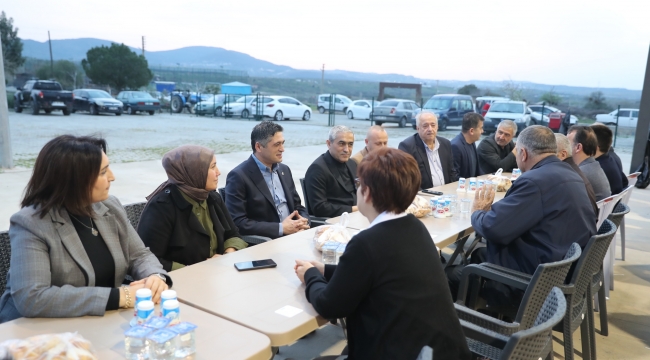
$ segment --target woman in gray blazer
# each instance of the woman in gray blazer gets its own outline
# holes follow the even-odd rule
[[[11,217],[9,234],[11,243],[11,261],[6,290],[0,299],[0,323],[23,317],[75,317],[89,315],[101,316],[108,310],[133,307],[136,291],[144,287],[152,289],[154,301],[159,302],[161,292],[171,286],[171,280],[155,256],[146,248],[128,220],[125,211],[117,199],[108,195],[110,184],[114,179],[106,153],[106,143],[102,138],[62,135],[48,142],[40,152],[35,162],[33,174],[28,184],[21,204],[22,209]],[[135,281],[125,285],[125,275],[130,275]]]

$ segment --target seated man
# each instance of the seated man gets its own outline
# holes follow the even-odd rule
[[[504,120],[499,123],[494,136],[488,136],[481,141],[477,148],[478,159],[479,165],[483,174],[490,174],[496,172],[500,167],[505,172],[511,172],[517,165],[515,155],[515,144],[512,140],[517,131],[517,126],[512,120]]]
[[[596,216],[588,198],[584,182],[579,175],[555,156],[557,149],[554,133],[549,128],[533,124],[522,131],[517,142],[517,164],[523,173],[515,182],[502,200],[493,204],[494,190],[488,192],[483,187],[476,192],[472,210],[471,223],[477,234],[486,239],[487,247],[483,252],[485,261],[528,274],[533,274],[539,264],[558,261],[564,258],[571,244],[575,242],[584,247],[592,235],[596,233]],[[518,299],[508,294],[506,288],[495,286],[493,296],[486,295],[489,304],[491,298],[496,300],[491,302],[512,305],[518,303]],[[449,277],[452,294],[456,295],[459,278]],[[477,262],[472,254],[472,261]],[[459,273],[455,270],[453,276]]]
[[[598,214],[598,208],[596,202],[595,194],[590,182],[574,161],[572,155],[572,148],[571,143],[568,138],[564,135],[559,133],[555,133],[555,136],[558,150],[556,156],[561,160],[571,166],[574,171],[581,177],[585,184],[586,190],[595,213]]]
[[[574,161],[589,181],[593,188],[596,202],[612,195],[609,183],[605,174],[599,163],[592,157],[596,154],[597,144],[596,137],[591,127],[579,125],[574,125],[568,131],[567,139],[571,142],[572,150],[572,156]]]
[[[482,174],[478,162],[478,157],[475,143],[479,140],[483,131],[483,126],[484,118],[476,113],[472,112],[464,115],[462,123],[462,132],[455,137],[451,142],[454,163],[454,167],[459,176],[466,178],[475,177]]]
[[[305,186],[309,202],[309,214],[320,217],[334,217],[339,216],[343,213],[357,211],[357,200],[356,187],[354,181],[356,177],[357,163],[350,159],[354,143],[354,134],[348,127],[338,125],[329,130],[329,138],[325,141],[329,150],[317,158],[309,167],[305,175]]]
[[[362,150],[355,154],[352,158],[358,165],[365,156],[370,152],[378,148],[387,147],[388,139],[388,135],[386,131],[382,126],[378,125],[374,125],[369,128],[365,141],[366,146]]]
[[[616,159],[609,154],[613,140],[613,133],[610,128],[602,124],[595,124],[591,126],[596,136],[598,144],[596,151],[595,158],[603,170],[609,182],[612,194],[613,195],[618,194],[628,187],[628,180],[626,175],[622,172],[622,168],[620,164],[620,158],[618,163]]]
[[[437,116],[433,113],[428,111],[422,111],[416,117],[416,125],[417,133],[400,142],[398,148],[414,157],[418,164],[421,174],[421,189],[426,189],[447,184],[459,180],[453,164],[453,159],[450,141],[445,138],[437,136],[438,124]]]
[[[274,122],[264,121],[255,126],[251,134],[251,145],[254,153],[248,159],[229,172],[226,183],[226,206],[241,235],[258,235],[273,239],[309,228],[310,223],[307,211],[301,204],[301,200],[296,190],[291,171],[288,166],[281,163],[284,150],[283,128]]]

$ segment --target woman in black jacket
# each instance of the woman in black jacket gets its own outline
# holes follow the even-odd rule
[[[201,146],[185,145],[172,150],[164,155],[162,162],[169,179],[162,184],[147,198],[148,202],[141,216],[137,231],[143,241],[159,259],[165,270],[170,271],[244,248],[248,245],[241,239],[237,228],[234,224],[220,195],[215,192],[220,174],[216,164],[216,157],[213,150]]]
[[[429,233],[420,220],[404,212],[420,189],[420,172],[414,158],[397,149],[383,148],[370,153],[358,166],[357,202],[359,210],[370,222],[370,226],[353,237],[337,265],[324,265],[318,262],[296,261],[296,274],[306,286],[306,297],[319,314],[328,319],[347,318],[349,359],[416,359],[425,345],[433,348],[434,359],[469,359],[471,356],[452,302],[451,296],[437,250]]]

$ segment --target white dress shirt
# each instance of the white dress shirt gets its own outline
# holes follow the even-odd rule
[[[432,177],[433,187],[445,185],[444,179],[444,175],[438,150],[439,150],[440,144],[437,140],[435,143],[434,148],[432,151],[427,144],[423,141],[427,155],[431,172]]]

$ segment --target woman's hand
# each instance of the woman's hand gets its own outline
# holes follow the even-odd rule
[[[303,284],[305,283],[304,276],[305,272],[310,268],[314,267],[310,262],[302,260],[295,260],[296,262],[296,266],[295,264],[294,269],[295,271],[297,276]]]
[[[164,291],[168,289],[168,285],[161,278],[156,275],[152,275],[145,279],[144,280],[144,287],[151,289],[152,293],[152,301],[156,304],[160,302],[161,294]]]
[[[230,247],[226,249],[225,248],[224,254],[231,253],[237,251],[235,248]]]
[[[123,286],[119,287],[119,293],[120,297],[119,302],[119,308],[126,308],[126,291],[128,291],[123,288],[128,288],[129,295],[130,301],[128,308],[133,308],[135,303],[135,298],[137,290],[144,288],[144,279],[142,280],[134,281],[127,286]]]
[[[324,276],[324,264],[320,262],[316,261],[310,261],[310,264],[317,268],[320,273]]]

